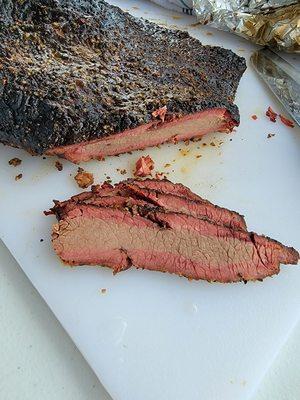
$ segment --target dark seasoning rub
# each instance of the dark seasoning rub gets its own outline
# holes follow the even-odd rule
[[[168,30],[141,19],[137,19],[102,1],[66,0],[36,0],[18,1],[8,0],[0,4],[0,142],[14,146],[24,148],[34,154],[41,154],[54,147],[100,138],[147,123],[152,119],[152,112],[166,104],[169,112],[179,116],[197,112],[203,109],[219,107],[227,109],[238,124],[239,118],[238,110],[233,101],[240,77],[245,69],[245,60],[228,50],[216,47],[205,46],[185,32]]]

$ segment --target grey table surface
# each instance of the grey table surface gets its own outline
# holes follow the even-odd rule
[[[111,399],[91,369],[73,343],[8,251],[0,240],[0,400],[34,400],[39,399],[50,400],[107,400]],[[300,322],[294,330],[288,341],[281,350],[277,358],[265,377],[252,400],[300,400]]]

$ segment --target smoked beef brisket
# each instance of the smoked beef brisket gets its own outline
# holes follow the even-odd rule
[[[60,258],[69,265],[103,265],[112,268],[115,273],[133,266],[146,269],[172,273],[192,279],[204,279],[209,281],[228,282],[259,280],[279,272],[280,264],[297,264],[299,255],[297,251],[265,236],[261,236],[247,231],[243,218],[235,212],[218,207],[194,194],[187,188],[180,184],[175,184],[166,180],[161,181],[148,179],[144,181],[128,180],[113,186],[106,184],[94,187],[92,191],[79,194],[64,202],[55,201],[55,206],[51,209],[50,214],[56,214],[59,222],[53,226],[52,237],[53,247]],[[183,199],[209,205],[210,210],[215,207],[216,212],[193,213],[182,203]],[[146,189],[152,193],[173,197],[171,203],[158,204],[152,197],[130,189],[134,186]]]
[[[239,112],[233,102],[239,81],[246,67],[245,60],[229,50],[217,47],[204,46],[185,32],[169,30],[141,19],[137,19],[102,0],[30,0],[21,1],[8,0],[0,2],[0,142],[25,149],[33,154],[56,154],[75,162],[86,161],[92,158],[98,159],[170,141],[174,142],[200,136],[213,131],[230,132],[239,122]]]

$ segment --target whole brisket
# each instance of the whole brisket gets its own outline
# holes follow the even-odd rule
[[[128,180],[114,186],[106,184],[94,187],[92,191],[79,194],[64,202],[56,202],[50,213],[56,214],[59,222],[53,226],[52,239],[54,249],[60,258],[69,265],[103,265],[112,268],[115,273],[126,269],[132,266],[177,274],[192,279],[204,279],[209,281],[228,282],[260,280],[279,272],[281,264],[297,264],[299,255],[297,251],[267,237],[248,232],[245,225],[233,227],[238,214],[206,202],[217,210],[209,216],[200,213],[196,216],[188,210],[181,211],[182,202],[176,210],[177,199],[184,199],[179,193],[187,193],[196,200],[198,196],[180,184],[175,184],[169,181],[145,180],[146,181]],[[141,196],[136,192],[129,189],[134,185],[147,186],[149,191],[172,197],[173,209],[156,204],[147,196]],[[222,221],[220,209],[226,211],[226,220]],[[227,219],[231,217],[231,222]]]
[[[239,123],[238,109],[233,103],[239,81],[245,69],[245,60],[228,50],[217,47],[202,46],[200,42],[185,32],[168,30],[141,19],[137,19],[101,0],[29,0],[21,1],[8,0],[0,2],[0,141],[5,144],[23,148],[34,154],[56,154],[75,162],[84,161],[157,145],[164,142],[189,139],[214,131],[228,132]]]

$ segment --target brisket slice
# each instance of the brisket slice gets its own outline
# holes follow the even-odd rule
[[[150,179],[144,181],[138,180],[131,179],[121,182],[114,187],[107,184],[93,187],[92,191],[79,194],[64,202],[56,202],[55,206],[52,208],[52,212],[61,216],[68,210],[76,204],[89,204],[116,207],[126,207],[126,205],[140,205],[157,206],[171,212],[178,212],[200,218],[204,218],[218,225],[224,225],[232,228],[246,230],[246,224],[244,218],[236,212],[223,208],[217,206],[203,199],[192,192],[188,188],[181,184],[174,184],[168,180],[161,181],[153,179],[151,183]],[[195,200],[191,200],[185,196],[180,194],[185,193]],[[163,192],[168,189],[170,191]],[[152,187],[152,189],[147,188]]]
[[[279,272],[280,263],[289,264],[297,264],[300,255],[294,250],[266,237],[243,231],[230,229],[224,226],[220,226],[208,221],[179,213],[166,212],[160,209],[150,209],[144,206],[133,207],[132,209],[120,209],[81,204],[76,206],[66,213],[63,219],[53,226],[52,239],[54,250],[64,262],[71,265],[104,265],[113,269],[115,273],[127,269],[133,265],[138,268],[172,273],[192,279],[204,279],[209,281],[228,282],[259,280]]]
[[[33,0],[19,1],[7,0],[0,2],[0,141],[5,144],[23,148],[34,154],[56,154],[75,162],[84,161],[157,145],[164,142],[193,138],[214,131],[231,131],[239,122],[238,109],[233,103],[239,81],[246,67],[245,60],[229,50],[217,47],[204,46],[185,32],[168,30],[141,19],[137,19],[101,0]]]
[[[223,225],[238,229],[246,230],[246,224],[243,217],[236,212],[215,205],[203,199],[191,200],[187,198],[146,188],[142,188],[133,183],[124,183],[123,185],[133,194],[136,196],[154,204],[155,205],[163,208],[167,211],[179,212],[196,217],[205,217],[219,225]]]
[[[197,201],[198,200],[209,203],[208,200],[204,199],[198,195],[192,192],[189,188],[184,185],[180,183],[174,183],[165,178],[161,180],[150,178],[145,179],[127,179],[124,183],[133,183],[140,188],[156,190],[158,192],[168,194],[172,194],[177,196],[184,197],[188,199]]]

